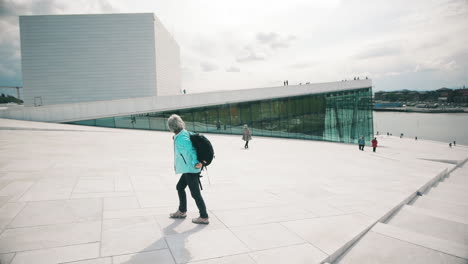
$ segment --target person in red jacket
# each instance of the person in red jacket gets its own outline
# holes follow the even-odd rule
[[[376,138],[375,138],[370,142],[372,143],[373,151],[374,152],[376,152],[376,150],[378,142]]]

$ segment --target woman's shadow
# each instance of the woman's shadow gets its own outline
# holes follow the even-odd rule
[[[143,253],[153,252],[157,251],[168,250],[171,256],[171,260],[167,263],[185,263],[190,261],[191,257],[190,251],[186,249],[185,242],[189,236],[206,228],[207,225],[198,224],[194,224],[193,223],[194,227],[188,230],[182,231],[177,231],[176,228],[190,219],[177,219],[169,218],[170,224],[165,227],[160,226],[162,229],[162,237],[155,241],[150,245],[143,249],[138,252],[133,253],[134,255],[128,260],[122,263],[125,264],[136,264],[157,263],[152,261],[151,257]],[[168,242],[167,236],[177,235],[178,234],[181,236],[180,239],[172,239],[171,245]],[[156,249],[162,244],[166,245],[164,248]],[[167,264],[165,263],[158,262],[158,264]],[[159,226],[161,224],[157,221]]]

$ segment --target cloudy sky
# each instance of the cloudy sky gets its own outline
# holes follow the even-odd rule
[[[287,79],[290,84],[337,81],[367,76],[373,79],[374,91],[407,89],[424,90],[468,85],[468,0],[372,0],[366,1],[340,0],[235,0],[72,0],[0,0],[0,86],[11,85],[21,85],[21,72],[18,15],[153,12],[173,35],[180,47],[181,54],[182,86],[190,92],[275,86],[280,85]]]

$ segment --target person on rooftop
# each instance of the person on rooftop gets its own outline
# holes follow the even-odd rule
[[[187,206],[187,201],[185,189],[188,186],[190,190],[192,198],[194,199],[199,210],[200,216],[197,218],[192,219],[192,222],[198,224],[209,224],[209,215],[208,217],[206,206],[201,194],[199,183],[200,174],[202,166],[202,163],[198,161],[196,152],[190,139],[190,133],[185,128],[185,124],[181,117],[175,114],[173,114],[168,118],[167,123],[169,130],[175,134],[173,137],[174,143],[174,166],[176,174],[182,174],[176,186],[178,192],[179,202],[178,210],[174,213],[169,214],[171,218],[186,218]]]

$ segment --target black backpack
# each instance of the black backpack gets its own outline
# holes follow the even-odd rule
[[[204,168],[211,164],[212,161],[214,157],[214,150],[211,143],[204,135],[196,133],[191,133],[190,135],[190,139],[196,151],[198,160],[203,164],[203,168]]]

